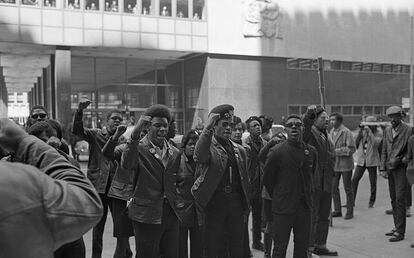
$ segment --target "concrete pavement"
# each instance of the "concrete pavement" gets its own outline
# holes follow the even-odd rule
[[[378,176],[377,196],[377,200],[374,208],[368,209],[369,187],[368,173],[366,172],[360,182],[357,196],[354,219],[346,221],[342,218],[335,218],[333,222],[333,226],[330,230],[328,240],[328,247],[339,252],[339,257],[346,258],[414,258],[414,248],[410,248],[410,243],[414,241],[414,217],[407,219],[407,230],[405,240],[397,243],[390,243],[384,234],[393,228],[392,215],[386,215],[384,211],[390,208],[390,201],[388,193],[388,182],[384,179]],[[111,258],[115,249],[115,240],[112,236],[112,219],[108,215],[104,238],[104,245],[103,258]],[[91,232],[88,232],[84,237],[87,250],[87,257],[91,257]],[[287,257],[292,257],[293,239],[291,238]],[[263,257],[263,253],[252,249],[255,258]],[[341,183],[340,189],[343,204],[345,201],[345,194]],[[132,250],[136,250],[132,237],[130,240]],[[83,162],[82,166],[84,169],[85,165]]]

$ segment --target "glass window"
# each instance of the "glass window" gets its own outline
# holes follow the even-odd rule
[[[343,115],[352,115],[352,106],[343,106],[342,111],[343,109]]]
[[[371,106],[364,106],[364,115],[372,115],[373,113],[373,107]]]
[[[117,12],[119,11],[118,0],[105,0],[105,9],[103,9],[107,12]]]
[[[160,16],[171,16],[171,0],[160,0]]]
[[[22,0],[21,4],[22,3],[24,5],[40,6],[39,5],[39,0]]]
[[[133,111],[137,109],[145,109],[150,106],[156,103],[156,87],[152,85],[142,86],[144,85],[136,85],[134,84],[133,86],[129,85],[128,86],[126,99],[128,100],[128,109]]]
[[[67,0],[67,3],[66,8],[71,9],[80,9],[80,0]]]
[[[205,19],[205,1],[203,0],[193,0],[193,19]]]
[[[300,106],[289,106],[288,109],[289,114],[299,114],[300,108]]]
[[[0,3],[13,4],[17,3],[16,2],[16,0],[0,0]]]
[[[331,109],[331,113],[341,113],[342,111],[341,110],[341,106],[332,106]]]
[[[139,12],[138,7],[137,0],[125,0],[124,3],[124,12],[127,13],[131,13],[138,14]]]
[[[188,18],[188,0],[177,0],[177,17],[180,18]]]
[[[56,0],[44,0],[44,7],[56,7]]]
[[[372,114],[377,115],[382,115],[383,113],[383,107],[381,106],[375,106],[374,109],[374,113]]]
[[[99,10],[99,0],[85,0],[85,9],[88,10],[94,11]]]
[[[360,115],[364,114],[362,112],[362,106],[354,106],[353,109],[353,114],[356,115]]]
[[[298,115],[303,114],[305,114],[307,110],[307,106],[305,105],[304,105],[300,107],[300,113],[298,113]]]
[[[142,14],[145,15],[154,15],[154,12],[155,0],[142,0]]]

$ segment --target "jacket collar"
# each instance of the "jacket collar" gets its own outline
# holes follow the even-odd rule
[[[330,134],[332,140],[335,145],[336,143],[342,134],[346,131],[346,128],[342,123],[337,130],[336,128],[336,134],[334,134],[335,130],[334,128],[331,129]]]

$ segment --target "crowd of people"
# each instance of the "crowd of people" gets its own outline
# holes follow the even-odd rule
[[[109,210],[113,221],[113,236],[117,239],[113,257],[120,258],[134,256],[128,240],[134,236],[136,258],[200,258],[243,258],[252,257],[251,248],[264,252],[264,258],[286,257],[291,231],[294,236],[293,258],[325,256],[338,256],[338,252],[327,247],[330,218],[343,216],[338,182],[342,176],[346,197],[346,211],[344,219],[352,219],[359,181],[368,169],[371,188],[368,208],[375,207],[377,171],[388,180],[392,208],[388,213],[392,214],[395,227],[386,233],[391,243],[404,240],[414,172],[414,138],[411,127],[403,122],[404,112],[399,106],[386,109],[391,125],[382,129],[373,117],[368,117],[361,123],[356,135],[343,124],[343,116],[338,113],[329,114],[321,107],[309,106],[305,114],[290,115],[284,121],[285,131],[274,135],[271,129],[274,120],[267,116],[251,116],[245,121],[235,115],[234,107],[228,104],[216,106],[210,111],[207,123],[186,132],[178,144],[172,140],[175,134],[175,122],[168,107],[159,104],[149,107],[135,124],[129,137],[125,137],[126,127],[122,110],[108,111],[104,128],[85,128],[83,121],[83,112],[90,104],[90,100],[82,99],[74,115],[71,133],[89,144],[89,157],[86,174],[81,172],[78,161],[70,155],[70,147],[59,122],[50,118],[47,109],[41,106],[32,107],[25,130],[8,119],[0,119],[0,171],[0,207],[0,256],[13,257],[85,257],[85,246],[82,235],[92,228],[92,258],[102,257],[104,228]],[[253,234],[249,234],[248,221],[251,213]],[[9,239],[6,234],[16,236]]]

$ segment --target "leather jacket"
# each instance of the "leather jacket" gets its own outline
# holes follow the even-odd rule
[[[197,178],[192,188],[192,192],[194,196],[197,205],[197,209],[201,212],[206,207],[215,191],[218,187],[225,171],[228,157],[224,147],[213,136],[213,132],[205,128],[196,145],[195,149],[194,160],[197,162],[196,173]],[[236,143],[230,142],[233,146],[241,182],[244,205],[247,211],[249,206],[248,202],[249,198],[248,193],[248,187],[249,185],[247,173],[247,156],[244,147]],[[199,218],[201,224],[203,223],[202,218]]]
[[[83,113],[79,111],[75,113],[72,132],[75,136],[77,136],[89,143],[89,158],[88,162],[87,175],[90,180],[100,194],[105,194],[106,192],[108,182],[110,179],[110,170],[115,168],[111,164],[112,162],[103,155],[102,150],[111,135],[109,133],[106,129],[92,129],[84,128],[82,119]]]
[[[19,140],[17,152],[12,156],[13,162],[0,161],[0,257],[27,258],[54,258],[54,251],[64,244],[77,240],[100,221],[102,214],[102,204],[98,194],[91,183],[81,171],[72,165],[60,154],[50,146],[33,136],[26,136]]]
[[[162,224],[162,214],[164,202],[167,201],[172,208],[179,219],[181,219],[179,209],[183,208],[184,204],[178,193],[177,186],[177,175],[180,163],[179,153],[178,149],[171,145],[166,140],[165,142],[167,149],[167,159],[166,167],[155,152],[154,149],[147,136],[140,141],[136,140],[129,140],[122,156],[121,163],[122,171],[118,171],[119,176],[116,178],[121,178],[128,179],[121,184],[125,184],[125,189],[133,188],[133,194],[128,206],[128,211],[130,219],[141,223],[152,224]]]
[[[249,195],[251,199],[260,199],[262,190],[263,181],[263,174],[264,164],[259,159],[259,154],[261,150],[266,146],[267,142],[260,137],[258,145],[254,143],[250,135],[245,142],[250,148],[249,156],[248,171],[249,180],[250,184]]]

